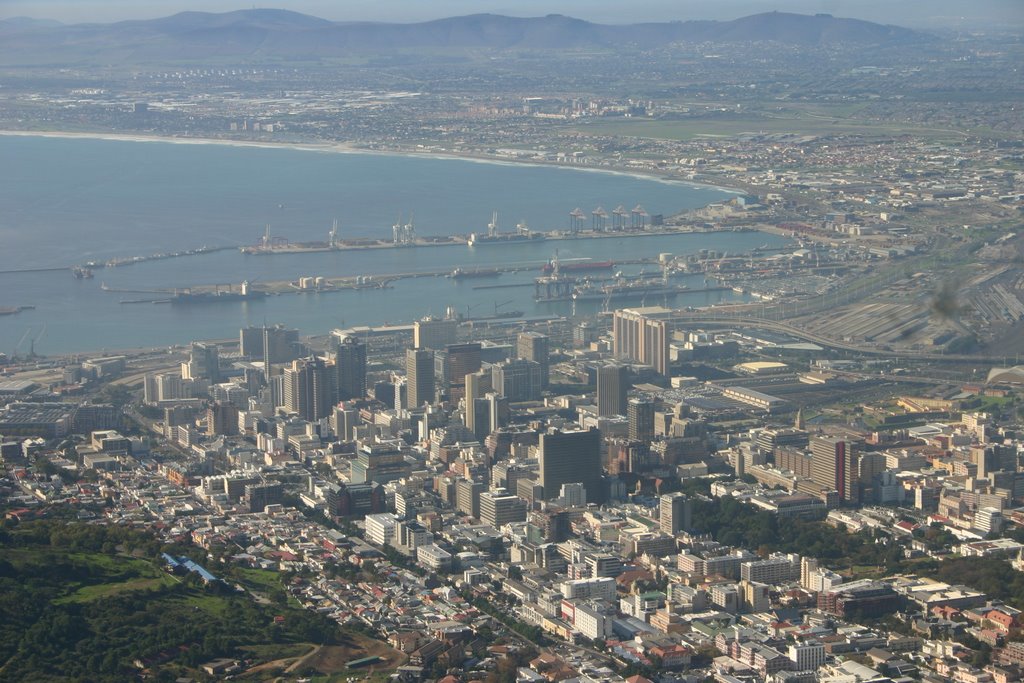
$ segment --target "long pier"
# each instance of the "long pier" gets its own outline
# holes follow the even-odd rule
[[[72,269],[68,267],[42,267],[38,268],[25,268],[0,270],[0,275],[5,274],[36,273],[66,271],[71,271]]]

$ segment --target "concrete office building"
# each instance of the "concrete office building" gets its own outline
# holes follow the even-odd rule
[[[512,402],[530,401],[540,399],[542,390],[542,372],[541,365],[535,361],[519,359],[514,359],[492,366],[492,383],[494,390]]]
[[[414,349],[426,349],[441,350],[456,342],[458,322],[453,319],[436,319],[427,318],[414,322]]]
[[[516,349],[518,358],[539,363],[541,367],[541,388],[548,388],[550,380],[550,340],[548,336],[537,332],[522,332],[517,337],[517,344]]]
[[[501,488],[483,492],[479,495],[479,503],[480,521],[493,527],[499,529],[506,524],[525,521],[527,514],[527,507],[525,501]]]
[[[685,494],[677,492],[662,495],[659,500],[659,518],[661,531],[666,534],[674,535],[691,528],[692,504],[690,500]]]

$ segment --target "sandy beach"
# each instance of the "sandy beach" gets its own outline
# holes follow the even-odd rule
[[[95,132],[32,131],[0,130],[0,135],[23,137],[71,138],[134,142],[161,143],[193,145],[215,145],[272,149],[285,149],[325,153],[400,156],[447,160],[460,160],[468,162],[497,165],[551,167],[582,172],[598,173],[651,180],[662,183],[697,188],[712,189],[735,194],[743,194],[744,190],[726,186],[698,182],[676,178],[669,174],[652,171],[626,170],[587,167],[547,161],[502,159],[465,152],[422,152],[401,149],[391,150],[370,149],[343,142],[277,142],[232,140],[220,138],[181,137]]]

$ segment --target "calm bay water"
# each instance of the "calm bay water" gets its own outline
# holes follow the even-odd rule
[[[297,241],[324,240],[334,218],[340,220],[342,237],[389,237],[392,223],[413,211],[420,235],[464,233],[483,229],[495,209],[504,231],[523,219],[536,229],[563,229],[571,209],[642,205],[651,213],[671,213],[726,197],[722,191],[647,178],[546,167],[479,163],[470,161],[386,155],[340,154],[291,149],[60,138],[0,136],[0,269],[67,266],[88,261],[208,246],[255,243],[269,222],[273,233]],[[231,337],[244,325],[281,322],[309,334],[322,334],[337,326],[410,321],[427,313],[442,314],[447,304],[476,317],[516,309],[531,315],[570,315],[572,304],[534,304],[532,288],[476,290],[478,284],[528,283],[537,273],[505,274],[498,280],[421,278],[398,281],[391,290],[278,296],[258,301],[186,306],[119,303],[148,295],[101,291],[100,282],[116,289],[152,289],[207,284],[329,276],[427,271],[491,265],[522,264],[537,268],[559,249],[561,258],[630,259],[670,252],[681,255],[708,248],[738,253],[763,244],[778,246],[785,240],[760,233],[720,233],[477,247],[436,247],[247,257],[235,250],[100,270],[93,280],[75,280],[68,271],[0,274],[0,306],[34,305],[36,309],[0,318],[0,351],[11,353],[25,334],[32,338],[46,328],[35,349],[44,354],[176,344],[194,339]],[[734,298],[733,292],[683,294],[668,303],[696,306]],[[602,304],[589,302],[576,308],[578,314],[594,313]],[[684,283],[701,288],[701,277]]]

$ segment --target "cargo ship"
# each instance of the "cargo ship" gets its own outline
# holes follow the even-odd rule
[[[510,311],[498,313],[488,316],[464,318],[465,322],[484,322],[506,320],[522,318],[525,314],[524,311],[518,310]]]
[[[658,281],[639,281],[622,284],[612,284],[599,287],[589,286],[582,286],[575,289],[572,294],[573,301],[639,299],[651,296],[673,296],[689,291],[688,287],[681,285],[671,285]]]
[[[234,292],[211,292],[189,293],[178,293],[166,300],[169,303],[177,305],[236,302],[261,299],[267,296],[267,292],[257,291],[251,291],[246,293]]]
[[[179,305],[235,302],[262,299],[268,296],[267,291],[253,290],[247,281],[242,283],[240,291],[222,291],[218,289],[194,293],[189,290],[182,292],[177,292],[168,299],[156,301],[156,303],[167,303]]]
[[[500,269],[475,269],[469,270],[461,268],[455,268],[447,277],[451,279],[484,278],[482,277],[497,277],[501,275]]]
[[[472,233],[467,237],[467,244],[471,247],[476,246],[525,242],[533,243],[546,240],[546,233],[536,232],[529,229],[525,222],[517,224],[515,233],[499,233],[497,212],[493,212],[491,222],[487,225],[487,233]]]

